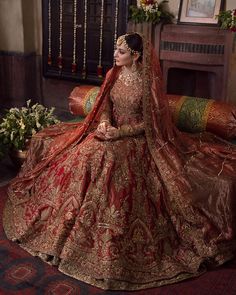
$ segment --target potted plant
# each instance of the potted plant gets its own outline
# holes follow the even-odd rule
[[[223,11],[222,11],[216,16],[218,19],[220,23],[220,27],[223,29],[227,29],[233,31],[231,32],[236,32],[236,9],[231,10]]]
[[[165,4],[169,2],[166,0],[161,1],[153,0],[139,0],[138,2],[137,0],[137,5],[131,5],[130,8],[130,20],[131,20],[135,23],[140,23],[147,22],[151,23],[155,25],[161,22],[166,23],[171,23],[174,17],[173,14],[168,11],[167,10]]]
[[[42,129],[50,125],[55,124],[60,122],[53,114],[55,108],[49,108],[49,109],[38,103],[34,104],[31,104],[31,100],[27,100],[26,107],[16,108],[12,108],[7,111],[1,120],[0,125],[0,158],[10,151],[13,151],[13,157],[17,156],[20,160],[21,163],[26,156],[26,152],[31,136]]]

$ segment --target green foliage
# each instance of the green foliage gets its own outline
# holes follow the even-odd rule
[[[12,108],[7,111],[5,115],[2,119],[0,125],[0,158],[4,156],[4,155],[9,149],[14,148],[20,150],[25,149],[26,141],[28,139],[34,134],[44,128],[50,125],[55,124],[60,122],[53,114],[54,108],[49,109],[38,103],[31,105],[31,100],[27,100],[27,107],[17,108]]]
[[[161,22],[169,23],[173,21],[174,15],[167,11],[164,4],[168,2],[169,1],[165,0],[160,2],[161,3],[157,5],[153,4],[153,8],[149,9],[150,5],[145,10],[145,4],[142,4],[142,6],[138,6],[132,5],[130,7],[130,20],[134,21],[136,23],[149,22],[153,24],[157,24]]]
[[[218,18],[220,25],[221,28],[224,29],[228,29],[235,32],[236,30],[236,11],[235,9],[233,10],[221,11],[216,17]]]

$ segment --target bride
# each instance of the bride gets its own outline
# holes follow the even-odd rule
[[[19,174],[12,182],[8,191],[9,197],[4,210],[4,228],[9,239],[18,242],[20,246],[33,255],[41,257],[47,262],[57,266],[60,271],[75,278],[104,289],[123,290],[134,290],[155,287],[176,282],[199,275],[210,267],[219,265],[233,258],[235,250],[236,216],[236,150],[234,146],[209,133],[191,135],[178,131],[172,123],[167,101],[163,92],[160,67],[152,46],[137,33],[130,33],[119,37],[114,55],[115,65],[108,73],[97,98],[94,108],[82,124],[60,124],[42,131],[33,138],[27,159]]]

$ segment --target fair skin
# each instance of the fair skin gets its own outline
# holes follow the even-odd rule
[[[131,72],[132,63],[137,61],[139,57],[139,54],[134,54],[132,55],[126,48],[123,44],[117,44],[116,51],[115,49],[114,56],[115,62],[117,66],[124,67],[125,71],[127,71],[127,73]],[[112,126],[107,122],[102,122],[98,125],[97,130],[97,137],[104,140],[108,140],[115,139],[119,137],[119,130],[116,128]]]

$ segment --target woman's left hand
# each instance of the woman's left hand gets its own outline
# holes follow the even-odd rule
[[[114,127],[110,126],[108,126],[105,135],[104,133],[105,139],[110,140],[118,139],[120,137],[120,133],[118,129]]]
[[[110,126],[108,126],[107,125],[106,130],[104,133],[99,131],[100,130],[96,130],[95,135],[95,137],[101,140],[114,140],[119,138],[120,137],[120,133],[118,129],[114,127]]]

